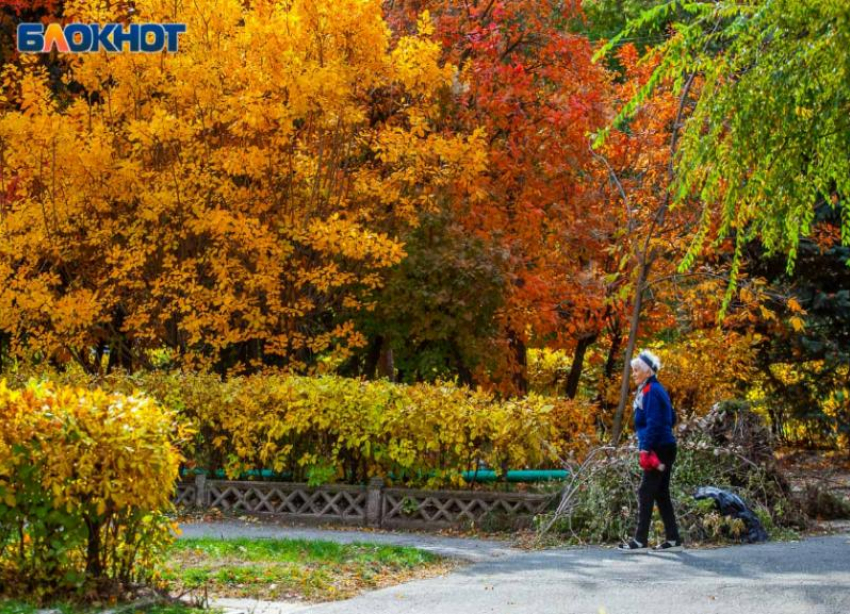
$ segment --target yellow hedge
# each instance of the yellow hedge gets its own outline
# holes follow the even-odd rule
[[[0,381],[0,586],[6,594],[44,595],[142,581],[152,576],[155,562],[170,538],[170,522],[162,513],[170,508],[181,458],[176,445],[181,432],[174,415],[149,398],[105,392],[99,388],[87,389],[32,382],[19,389],[10,389],[5,380]]]
[[[556,453],[566,441],[580,441],[571,432],[567,438],[558,429],[564,403],[540,396],[499,402],[487,393],[446,384],[405,386],[384,381],[367,382],[334,376],[310,377],[259,375],[220,382],[211,377],[183,376],[179,384],[182,394],[161,390],[162,397],[178,398],[182,411],[194,421],[202,435],[200,459],[218,459],[232,478],[246,469],[265,467],[290,474],[292,479],[312,482],[361,481],[376,475],[400,482],[437,486],[460,483],[460,473],[482,463],[498,469],[550,466],[557,464]],[[148,378],[148,389],[154,390],[158,387]]]
[[[521,399],[499,400],[490,393],[448,383],[405,385],[381,381],[365,381],[335,376],[303,377],[272,373],[223,380],[214,374],[159,371],[127,375],[114,375],[94,381],[76,373],[50,374],[50,378],[132,394],[139,389],[176,411],[197,433],[193,443],[183,449],[190,465],[205,469],[225,469],[233,478],[246,469],[269,468],[289,474],[289,480],[315,482],[362,482],[373,476],[382,476],[396,483],[434,487],[461,484],[460,473],[483,463],[497,470],[510,469],[559,467],[559,457],[584,454],[595,438],[596,411],[591,404],[533,394]]]
[[[134,394],[141,390],[175,412],[197,433],[193,441],[183,446],[188,466],[200,469],[223,469],[233,478],[248,469],[269,468],[288,474],[290,480],[315,483],[340,482],[362,482],[373,476],[382,476],[395,483],[431,487],[461,485],[461,473],[482,463],[497,470],[560,467],[560,458],[582,455],[595,441],[597,410],[591,403],[532,394],[524,398],[501,400],[490,393],[448,383],[405,385],[384,381],[364,381],[336,376],[304,377],[273,373],[225,379],[210,373],[153,371],[128,375],[115,374],[96,380],[75,372],[49,374],[52,380]]]

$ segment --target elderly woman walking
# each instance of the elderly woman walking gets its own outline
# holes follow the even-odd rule
[[[648,534],[654,505],[657,504],[665,527],[666,541],[656,546],[653,550],[667,552],[679,551],[683,549],[676,522],[674,510],[670,495],[670,481],[677,450],[676,440],[672,430],[677,420],[668,395],[656,376],[661,366],[659,358],[645,349],[631,363],[632,378],[638,387],[634,403],[634,425],[638,436],[640,452],[640,464],[644,472],[638,492],[639,509],[637,530],[633,539],[618,548],[625,553],[648,552]]]

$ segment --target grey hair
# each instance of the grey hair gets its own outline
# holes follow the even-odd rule
[[[640,366],[649,367],[646,361],[650,362],[652,366],[650,368],[653,373],[657,373],[661,368],[661,361],[654,353],[648,350],[642,350],[637,357],[632,360],[630,364],[633,370]]]

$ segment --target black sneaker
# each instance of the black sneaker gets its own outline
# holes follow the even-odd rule
[[[653,549],[653,551],[658,552],[680,552],[684,550],[684,546],[680,540],[673,541],[669,540],[657,545]]]
[[[650,552],[648,546],[640,543],[633,539],[627,543],[623,543],[618,546],[619,551],[625,554],[638,554]]]

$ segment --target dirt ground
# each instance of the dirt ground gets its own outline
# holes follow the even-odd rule
[[[828,491],[850,504],[850,456],[845,452],[787,449],[778,451],[776,457],[795,491],[802,494],[808,487],[816,486]],[[850,517],[847,518],[818,518],[813,532],[850,532]]]

